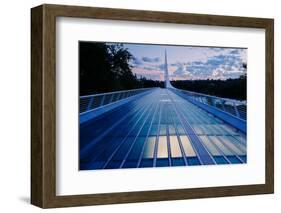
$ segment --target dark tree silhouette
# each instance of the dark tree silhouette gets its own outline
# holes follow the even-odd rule
[[[243,63],[242,66],[246,71],[247,69],[247,63]]]
[[[80,95],[85,95],[93,93],[104,92],[111,91],[112,86],[114,86],[110,84],[115,81],[111,72],[110,58],[108,52],[108,47],[104,43],[100,43],[80,42],[79,45],[79,59],[80,91]]]
[[[79,67],[80,75],[80,95],[85,95],[97,93],[108,92],[120,90],[125,90],[139,88],[154,87],[158,87],[162,85],[159,81],[148,80],[144,78],[139,79],[132,73],[131,69],[130,62],[133,58],[132,54],[121,44],[109,45],[105,43],[87,42],[79,42]]]
[[[235,99],[242,100],[246,100],[246,74],[239,76],[241,77],[237,79],[217,80],[192,80],[172,81],[171,84],[175,87],[181,89],[197,92],[211,95],[221,97]]]

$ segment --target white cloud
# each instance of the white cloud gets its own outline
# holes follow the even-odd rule
[[[175,80],[184,79],[189,80],[200,79],[218,79],[237,78],[246,71],[243,66],[243,63],[246,63],[247,59],[247,49],[229,48],[220,48],[198,47],[174,47],[168,51],[168,67],[170,78]],[[158,80],[163,79],[164,64],[163,63],[164,59],[157,56],[153,57],[147,57],[143,56],[140,64],[134,63],[135,68],[133,70],[138,76],[141,75],[154,80]]]

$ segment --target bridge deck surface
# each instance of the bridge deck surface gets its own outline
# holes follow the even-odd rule
[[[146,167],[181,166],[223,164],[229,164],[246,163],[246,136],[234,128],[174,93],[172,90],[159,88],[154,90],[138,99],[123,105],[92,120],[80,126],[80,170],[101,169],[129,168]]]

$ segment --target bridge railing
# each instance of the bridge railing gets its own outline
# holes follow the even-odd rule
[[[90,111],[97,108],[102,107],[109,104],[128,98],[139,94],[147,91],[151,89],[152,88],[140,88],[142,89],[125,90],[112,92],[106,93],[93,94],[93,95],[80,96],[79,109],[80,113],[82,113]]]
[[[241,119],[246,120],[247,116],[247,105],[246,101],[242,101],[224,98],[216,97],[217,96],[212,96],[200,93],[183,90],[173,88],[189,96],[189,98],[202,103],[219,109],[223,111],[231,114]]]

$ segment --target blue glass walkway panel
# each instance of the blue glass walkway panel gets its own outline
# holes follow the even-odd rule
[[[81,170],[153,167],[185,166],[204,165],[247,163],[246,133],[235,127],[221,118],[204,109],[178,92],[171,88],[157,89],[151,89],[141,90],[135,93],[121,94],[116,93],[110,97],[102,107],[102,97],[96,97],[96,99],[87,100],[93,109],[88,109],[86,103],[81,110],[80,117],[89,111],[93,114],[95,113],[95,108],[112,106],[107,110],[105,110],[92,118],[80,123],[80,135],[79,164]],[[95,104],[99,101],[99,105]]]

